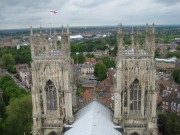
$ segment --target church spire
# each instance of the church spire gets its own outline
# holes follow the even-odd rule
[[[51,39],[52,37],[51,27],[51,23],[49,23],[50,31],[50,35],[49,35]]]
[[[131,36],[131,46],[133,50],[134,48],[134,29],[132,25]]]
[[[138,54],[139,52],[140,47],[139,49],[140,46],[139,41],[138,35],[139,37],[139,31],[137,27],[136,36],[136,42],[135,53]]]
[[[148,42],[149,38],[148,40],[149,33],[148,22],[146,25],[145,38],[145,50],[149,51],[149,40]]]
[[[155,25],[153,21],[152,28],[152,34],[155,34]]]
[[[33,34],[32,25],[30,28],[30,35],[33,36]]]
[[[61,33],[65,32],[64,31],[64,26],[62,25],[61,29]]]
[[[122,24],[119,24],[118,27],[117,37],[118,45],[118,54],[122,54],[123,46],[123,35]]]
[[[155,25],[153,21],[152,27],[151,40],[151,53],[154,57],[155,53]]]
[[[67,23],[67,33],[69,33],[69,25]]]
[[[30,40],[31,50],[31,54],[33,58],[34,56],[34,48],[33,35],[33,30],[31,25],[30,30]]]
[[[68,55],[70,52],[70,35],[68,26],[65,30],[63,26],[62,25],[61,39],[61,44],[62,50],[66,53],[63,55]]]
[[[55,37],[53,37],[54,43],[54,49],[57,49],[57,36],[56,29],[54,27],[54,32],[53,36]]]
[[[42,27],[40,22],[40,34],[42,34]]]
[[[44,41],[45,45],[46,54],[48,57],[49,53],[49,45],[48,38],[45,38],[45,43]]]

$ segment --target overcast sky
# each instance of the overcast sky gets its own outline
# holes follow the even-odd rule
[[[146,24],[146,22],[152,23],[153,21],[157,24],[180,24],[180,0],[0,0],[0,29],[21,28],[27,28],[31,26],[35,27],[39,27],[41,23],[45,28],[52,22],[52,26],[59,27],[63,24],[68,24],[71,26],[77,26],[108,25],[116,25],[121,22],[125,25],[131,25]],[[51,9],[55,10],[59,13],[55,15],[51,15],[50,12]]]

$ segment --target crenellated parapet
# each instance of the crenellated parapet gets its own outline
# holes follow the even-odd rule
[[[149,27],[147,23],[146,25],[145,36],[145,41],[143,45],[140,44],[139,33],[138,29],[137,28],[135,32],[133,27],[132,26],[131,37],[131,43],[130,47],[125,47],[125,45],[123,39],[123,30],[122,25],[117,26],[119,27],[117,33],[118,49],[118,53],[116,54],[120,57],[139,57],[143,56],[154,57],[155,51],[155,27],[154,22],[152,26],[153,27]]]
[[[33,31],[32,26],[30,29],[30,37],[31,51],[32,59],[45,58],[65,58],[70,57],[70,36],[69,27],[68,27],[65,29],[62,25],[61,40],[61,48],[58,47],[57,42],[58,37],[57,36],[56,30],[54,30],[54,31],[50,36],[46,33],[44,33],[43,34],[42,29],[40,26],[40,32],[34,34]]]

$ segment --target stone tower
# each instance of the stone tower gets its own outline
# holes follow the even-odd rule
[[[118,30],[117,36],[118,46],[118,53],[116,61],[117,65],[116,69],[117,69],[114,88],[114,122],[122,126],[124,130],[125,135],[157,135],[157,128],[156,105],[156,101],[157,93],[155,87],[155,65],[154,61],[155,45],[155,32],[154,23],[150,29],[147,23],[145,34],[146,35],[145,40],[145,44],[141,46],[140,45],[138,37],[138,31],[135,33],[132,27],[131,41],[132,40],[131,44],[128,49],[124,47],[123,38],[123,29],[121,24]]]
[[[57,34],[55,30],[52,37],[48,35],[43,33],[41,29],[39,34],[33,34],[32,27],[31,28],[31,32],[30,36],[31,48],[32,62],[31,66],[32,70],[32,87],[31,92],[32,90],[33,118],[33,135],[62,135],[63,125],[66,124],[72,123],[74,119],[72,109],[72,103],[75,102],[73,97],[75,92],[72,74],[72,68],[70,60],[70,39],[69,28],[65,29],[62,26],[61,41],[61,49],[57,45]]]

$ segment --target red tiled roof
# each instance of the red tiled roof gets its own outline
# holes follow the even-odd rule
[[[157,95],[157,105],[160,105],[162,103],[163,99],[160,95]]]
[[[96,60],[93,58],[87,58],[86,56],[85,61],[85,62],[92,63],[96,63]]]
[[[82,97],[86,100],[92,100],[93,98],[93,94],[92,90],[85,90],[83,94],[82,92]]]

